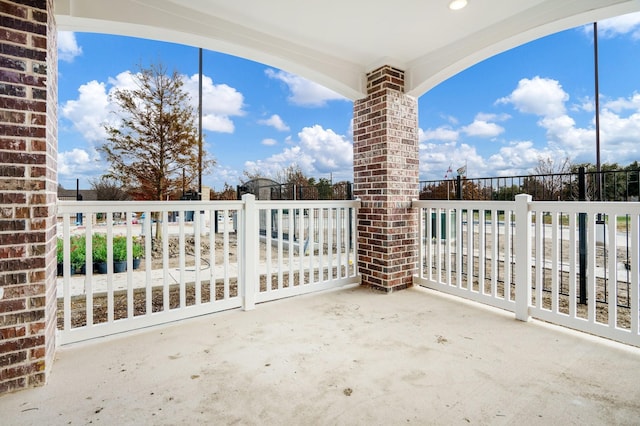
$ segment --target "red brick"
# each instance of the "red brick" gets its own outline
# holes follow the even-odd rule
[[[21,351],[3,355],[0,355],[0,367],[4,367],[10,365],[21,363],[25,361],[27,357],[27,351]]]
[[[21,377],[16,379],[4,382],[0,382],[0,394],[11,392],[18,389],[22,389],[26,387],[27,383],[27,379],[25,377]]]

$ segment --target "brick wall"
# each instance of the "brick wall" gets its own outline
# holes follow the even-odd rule
[[[53,0],[28,0],[14,1],[0,0],[0,27],[2,34],[0,41],[0,394],[17,389],[43,384],[52,362],[55,348],[55,311],[56,303],[55,252],[56,230],[55,226],[57,134],[57,99],[56,34],[52,11]]]
[[[417,99],[404,94],[404,72],[386,65],[368,74],[367,97],[354,103],[354,195],[363,200],[358,219],[359,267],[364,284],[389,292],[411,286],[417,259],[417,242],[418,224],[415,210],[411,208],[411,200],[419,197],[419,163]]]

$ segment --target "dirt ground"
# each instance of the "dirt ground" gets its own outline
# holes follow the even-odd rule
[[[237,278],[229,278],[227,294],[225,296],[225,284],[224,279],[215,280],[214,293],[209,280],[202,280],[200,284],[200,303],[207,303],[213,300],[220,300],[226,297],[234,297],[238,295]],[[225,252],[228,257],[227,261],[232,264],[237,262],[237,242],[235,234],[229,234],[228,244],[228,252],[224,250],[225,244],[221,237],[215,240],[215,264],[221,264],[225,261]],[[87,322],[86,315],[86,296],[74,296],[71,301],[71,328],[85,326]],[[96,293],[93,297],[93,324],[108,322],[109,301],[106,293]],[[126,318],[129,316],[129,301],[126,290],[120,290],[113,293],[114,320]],[[146,288],[134,289],[132,299],[133,309],[133,316],[145,315],[147,311],[147,299]],[[165,310],[164,288],[158,285],[151,290],[151,310],[155,313]],[[178,238],[171,237],[168,242],[169,252],[167,267],[171,269],[179,267],[179,261],[180,251]],[[171,310],[181,306],[180,284],[169,285],[169,296],[167,300],[167,308]],[[185,239],[185,267],[195,267],[195,240],[192,236]],[[162,269],[164,265],[162,245],[154,242],[152,252],[152,269]],[[196,305],[196,283],[186,283],[184,297],[186,306]],[[201,257],[203,264],[208,262],[210,258],[210,244],[208,238],[201,238]],[[64,303],[63,298],[58,298],[58,328],[62,330],[64,321],[63,315]],[[265,292],[267,285],[267,279],[266,275],[260,275],[260,290]],[[279,284],[277,275],[271,275],[271,289],[277,289]],[[282,274],[282,288],[288,287],[290,279],[289,274]],[[266,259],[266,245],[261,242],[261,258]],[[300,284],[300,277],[298,273],[292,276],[294,286]],[[145,271],[145,258],[140,263],[139,271]],[[314,271],[314,280],[320,280],[319,271]],[[309,275],[307,271],[303,276],[303,282],[309,281]],[[283,247],[283,257],[288,257],[288,250]],[[332,274],[337,275],[337,267],[334,266]],[[347,274],[343,268],[342,274]],[[325,269],[324,273],[329,274]]]
[[[215,264],[223,264],[225,255],[229,264],[237,263],[237,242],[235,234],[229,234],[225,249],[225,241],[218,235],[215,241]],[[624,328],[630,328],[630,310],[628,306],[629,289],[626,283],[618,282],[618,296],[616,317],[618,326]],[[491,293],[491,276],[495,274],[497,278],[497,296],[504,297],[504,288],[505,266],[503,261],[497,261],[497,270],[492,272],[491,259],[485,259],[485,268],[484,293]],[[598,322],[607,323],[609,317],[605,279],[597,278],[597,291],[596,318]],[[202,281],[200,289],[202,303],[225,298],[225,290],[224,279],[216,280],[213,296],[209,280]],[[84,296],[72,298],[72,326],[76,327],[86,325],[86,301]],[[565,270],[559,272],[558,279],[561,291],[558,299],[559,311],[568,314],[569,310],[568,286],[569,272]],[[108,302],[106,294],[96,294],[93,299],[94,323],[107,322]],[[114,319],[126,318],[128,314],[128,300],[126,291],[114,291]],[[552,274],[550,269],[544,267],[542,271],[543,279],[542,308],[551,309],[552,300],[551,296]],[[178,237],[171,237],[168,242],[168,268],[175,268],[179,266],[180,251]],[[133,316],[146,315],[146,289],[136,289],[133,296]],[[166,308],[162,286],[152,289],[151,297],[152,312],[160,312]],[[189,235],[185,240],[185,267],[193,267],[195,263],[195,238]],[[162,244],[153,240],[152,247],[152,269],[163,269],[163,259]],[[176,284],[169,287],[168,309],[174,309],[180,306],[180,286]],[[196,292],[195,283],[187,283],[185,294],[185,302],[188,307],[196,303]],[[203,264],[210,260],[210,243],[208,237],[202,237],[201,242],[201,256]],[[475,256],[474,267],[473,290],[479,291],[478,269],[479,261]],[[596,263],[603,266],[607,253],[603,247],[597,247]],[[229,280],[228,297],[237,296],[237,280],[233,278]],[[564,262],[568,262],[569,258],[568,242],[564,241],[560,251]],[[62,328],[63,314],[63,299],[58,299],[58,325]],[[587,306],[577,303],[577,316],[587,319]],[[456,285],[455,261],[452,256],[451,267],[452,284]],[[490,238],[485,241],[486,252],[491,253],[492,242]],[[441,280],[445,279],[446,263],[441,261]],[[262,290],[266,289],[267,279],[264,275],[260,277]],[[463,270],[462,278],[464,285],[468,282],[466,265]],[[266,258],[266,247],[261,243],[261,259]],[[283,275],[283,286],[287,288],[289,279],[288,274]],[[511,299],[515,299],[515,285],[510,284]],[[504,250],[504,237],[498,241],[500,251]],[[545,253],[551,253],[551,243],[545,243]],[[272,288],[277,288],[276,276],[272,276]],[[532,303],[536,302],[536,291],[534,287],[532,299]],[[140,270],[145,270],[145,262],[143,258],[140,265]],[[298,285],[299,277],[294,275],[294,285]],[[535,281],[536,270],[534,266],[531,271]],[[476,248],[479,243],[477,233],[474,243]],[[437,268],[433,267],[431,272],[435,275]],[[285,247],[285,257],[289,255]],[[513,266],[510,277],[514,275]],[[466,255],[462,263],[466,264]]]
[[[557,279],[559,288],[558,309],[561,313],[569,314],[569,269],[567,265],[570,259],[569,241],[563,241],[558,250],[564,264],[558,272]],[[629,284],[620,278],[616,284],[617,296],[616,320],[618,327],[630,329],[630,314],[629,301],[630,289]],[[598,276],[596,280],[596,321],[605,324],[609,322],[609,310],[608,301],[610,296],[607,287],[608,280]],[[505,264],[502,259],[496,262],[496,270],[492,271],[492,259],[485,259],[484,293],[491,294],[491,276],[497,276],[496,292],[499,297],[504,297]],[[553,275],[551,268],[541,268],[542,296],[541,306],[545,309],[552,309],[552,287]],[[608,257],[608,251],[604,246],[598,245],[595,254],[596,266],[603,267],[607,265]],[[474,255],[472,284],[474,291],[479,291],[479,282],[478,273],[479,261],[478,257]],[[587,305],[576,302],[577,317],[588,319]],[[457,285],[455,254],[451,256],[451,273],[452,285]],[[466,257],[464,254],[463,263],[462,283],[465,288],[468,282],[468,267]],[[515,272],[514,265],[511,265],[510,275],[512,281],[510,287],[510,300],[515,300],[515,286],[513,279]],[[543,259],[551,260],[552,246],[551,241],[545,241]],[[532,279],[533,283],[532,304],[536,304],[536,268],[532,265]],[[627,255],[622,248],[617,248],[617,258],[623,265]],[[489,237],[485,241],[485,251],[489,256],[492,251],[493,240]],[[441,280],[446,281],[446,262],[441,260]],[[505,241],[504,237],[497,240],[499,253],[504,253]],[[477,232],[474,238],[474,247],[478,248],[479,240]],[[432,241],[432,250],[436,249],[437,242]],[[511,244],[514,248],[518,241],[511,240]],[[434,265],[432,272],[435,277],[437,272]],[[575,281],[580,282],[578,273]],[[425,273],[429,270],[425,267]]]

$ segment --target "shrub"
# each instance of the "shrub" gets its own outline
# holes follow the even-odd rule
[[[113,238],[113,259],[115,262],[122,261],[126,261],[127,257],[126,237],[122,236],[117,236]]]
[[[64,244],[63,239],[59,238],[57,240],[57,252],[56,250],[57,262],[58,264],[62,264],[64,259]]]
[[[97,263],[101,263],[106,262],[107,258],[106,235],[104,234],[94,234],[92,237],[92,246],[93,253],[92,251],[93,262]]]
[[[144,253],[144,249],[141,243],[136,239],[134,239],[132,247],[132,257],[135,259],[140,259]]]
[[[71,250],[70,255],[70,261],[72,266],[76,269],[81,269],[84,264],[85,266],[86,258],[86,239],[84,235],[80,235],[78,236],[72,236],[70,239],[70,246]]]

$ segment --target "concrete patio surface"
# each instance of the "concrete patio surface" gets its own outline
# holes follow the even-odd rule
[[[114,424],[269,424],[373,425],[412,424],[637,424],[640,420],[640,350],[540,322],[517,322],[511,314],[416,287],[386,295],[359,286],[261,304],[252,311],[229,311],[149,329],[59,348],[48,385],[0,397],[1,425]]]

